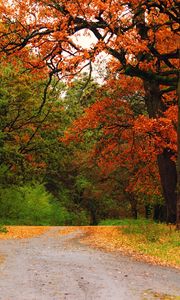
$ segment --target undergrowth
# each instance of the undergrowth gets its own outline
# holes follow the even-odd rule
[[[7,233],[8,232],[7,228],[3,225],[0,225],[0,233]]]

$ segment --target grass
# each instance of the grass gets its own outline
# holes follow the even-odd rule
[[[132,225],[139,225],[151,223],[151,221],[147,219],[142,219],[143,218],[139,219],[109,219],[103,220],[97,225],[104,226],[118,226],[129,225],[127,226]]]
[[[108,248],[108,243],[111,249],[119,249],[129,253],[133,254],[133,256],[141,257],[146,260],[155,263],[180,268],[180,234],[173,225],[169,226],[165,224],[158,224],[148,220],[140,219],[136,220],[128,219],[123,220],[108,220],[102,221],[99,225],[104,226],[104,234],[102,229],[99,233],[99,242],[101,248]],[[108,226],[115,226],[115,231],[113,235],[111,235]],[[98,246],[98,237],[96,233],[96,239],[97,241],[96,246]],[[103,244],[103,240],[102,235],[104,235],[104,246]],[[90,233],[89,240],[93,234]],[[106,233],[108,229],[108,235]]]

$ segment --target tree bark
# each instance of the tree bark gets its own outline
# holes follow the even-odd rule
[[[165,201],[167,211],[167,215],[166,222],[169,223],[176,223],[176,213],[177,209],[176,205],[177,201],[177,195],[176,191],[177,181],[177,173],[176,166],[175,162],[171,160],[172,154],[169,149],[164,149],[163,153],[159,154],[157,159],[163,194]],[[161,102],[161,96],[159,87],[159,83],[154,81],[149,81],[144,80],[145,100],[149,117],[154,118],[161,115],[166,109],[165,105]]]
[[[161,222],[165,222],[167,219],[167,208],[165,204],[161,205],[163,204],[157,204],[154,206],[153,219],[154,221]]]
[[[177,209],[176,226],[177,230],[180,230],[180,80],[179,78],[177,91],[178,99],[178,150],[177,167]]]
[[[171,158],[172,154],[170,150],[166,149],[164,149],[163,153],[159,154],[157,160],[158,158],[158,164],[161,181],[162,188],[164,197],[165,198],[167,213],[167,217],[166,222],[169,223],[176,223],[176,206],[177,196],[176,192],[177,178],[176,166],[175,162],[171,160]]]
[[[138,217],[137,202],[137,201],[134,195],[132,193],[130,196],[129,194],[129,199],[131,207],[131,212],[132,218],[137,219]]]
[[[97,225],[98,223],[96,210],[96,206],[93,200],[94,199],[89,199],[88,202],[88,209],[90,213],[91,220],[90,221],[90,225]]]

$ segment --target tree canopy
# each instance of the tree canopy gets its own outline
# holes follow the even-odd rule
[[[31,71],[34,76],[45,76],[49,73],[49,78],[46,82],[42,99],[39,109],[41,113],[47,99],[47,92],[52,89],[53,75],[59,80],[65,79],[71,80],[84,69],[89,71],[88,83],[92,72],[93,64],[101,53],[108,53],[106,67],[105,90],[99,88],[101,101],[95,101],[86,111],[84,116],[78,113],[76,117],[81,117],[74,123],[76,135],[79,131],[78,139],[83,130],[102,127],[95,137],[95,141],[100,139],[99,153],[104,165],[108,164],[114,170],[114,156],[118,160],[116,166],[125,160],[128,165],[142,167],[137,179],[141,181],[140,173],[144,170],[143,165],[150,158],[150,163],[148,167],[152,174],[157,174],[154,168],[157,160],[158,171],[166,207],[166,222],[179,222],[179,193],[177,198],[176,188],[177,184],[176,156],[177,150],[176,141],[177,117],[178,61],[179,57],[178,42],[179,17],[178,2],[174,0],[143,0],[139,1],[129,0],[122,1],[112,0],[85,0],[81,1],[47,0],[25,0],[21,2],[15,0],[11,3],[1,1],[0,6],[1,17],[0,30],[0,45],[1,61],[6,55],[6,59],[17,68],[18,57],[24,68]],[[80,36],[89,37],[92,42],[87,45],[80,42]],[[141,99],[145,105],[135,110],[137,99]],[[179,158],[178,163],[178,181],[179,179],[180,162]],[[153,161],[153,167],[152,171],[150,166]],[[79,102],[83,101],[80,96]],[[82,113],[84,108],[82,103]]]

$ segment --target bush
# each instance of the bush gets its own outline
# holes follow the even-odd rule
[[[65,207],[67,195],[62,200],[62,202],[56,200],[50,193],[46,191],[45,187],[41,184],[30,184],[19,187],[15,187],[0,189],[0,220],[2,224],[11,225],[50,225],[54,226],[59,225],[89,225],[89,219],[86,212],[84,210],[80,210],[76,207],[74,210],[69,212],[67,208]]]
[[[70,214],[64,207],[54,200],[52,195],[46,191],[43,185],[39,184],[33,184],[20,187],[15,187],[0,189],[0,218],[2,223],[12,225],[63,225],[67,224],[70,220]]]
[[[68,218],[67,217],[67,221],[66,225],[77,226],[84,226],[89,225],[90,220],[89,219],[86,212],[82,210],[83,211],[77,212],[70,212]]]
[[[69,218],[69,213],[66,209],[66,208],[62,206],[58,203],[55,200],[52,204],[51,213],[48,225],[57,226],[62,226],[66,225],[67,221]]]
[[[3,233],[7,233],[8,231],[6,227],[2,225],[0,225],[0,232]]]
[[[49,222],[52,214],[52,206],[50,203],[51,199],[52,201],[52,195],[47,192],[46,191],[43,185],[36,185],[32,186],[25,186],[20,188],[21,193],[23,200],[24,206],[21,212],[20,213],[20,219],[25,220],[26,220],[26,224],[32,225],[31,224],[37,225],[35,224],[42,225],[48,225]]]

